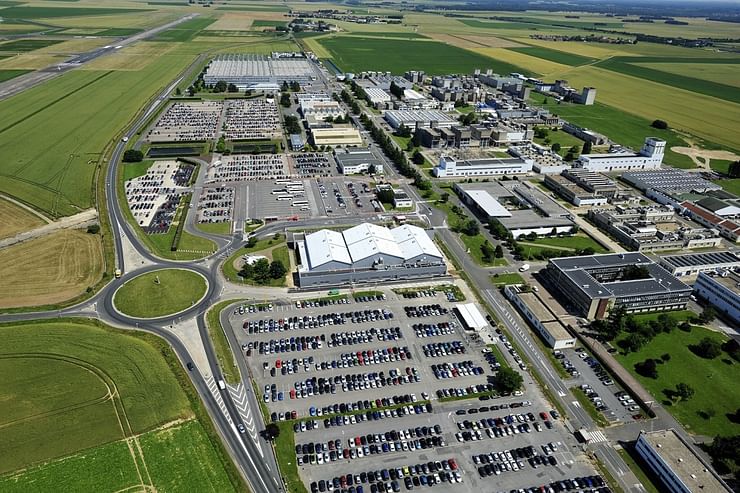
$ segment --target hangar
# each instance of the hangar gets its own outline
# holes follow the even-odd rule
[[[297,255],[299,259],[298,276],[300,287],[305,288],[408,280],[443,276],[447,273],[443,256],[426,231],[419,227],[407,224],[391,229],[368,223],[364,223],[341,232],[329,230],[322,230],[299,237],[294,240]]]

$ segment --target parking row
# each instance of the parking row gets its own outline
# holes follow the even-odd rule
[[[439,303],[435,304],[416,306],[408,306],[404,307],[407,317],[412,318],[416,318],[438,316],[445,315],[449,313],[449,308],[443,307]]]
[[[454,334],[456,325],[454,322],[438,322],[440,323],[428,324],[412,324],[412,328],[414,331],[416,336],[421,338],[442,336]]]
[[[423,354],[427,357],[431,358],[442,357],[455,354],[462,354],[466,353],[466,348],[463,342],[459,340],[447,342],[439,342],[426,344],[421,347]]]
[[[547,493],[576,492],[611,493],[611,489],[606,484],[602,477],[596,475],[555,481],[542,485],[524,488],[508,491],[500,491],[497,493]]]
[[[430,365],[436,379],[445,379],[469,376],[475,376],[482,375],[484,372],[483,368],[470,360],[450,363],[434,364]]]
[[[391,409],[366,411],[365,413],[339,416],[334,416],[324,419],[324,427],[328,428],[353,425],[365,422],[380,421],[390,419],[401,418],[429,412],[428,409],[431,409],[431,404],[428,405],[412,405],[410,409],[403,407]]]
[[[329,334],[329,339],[327,342],[327,347],[339,347],[349,345],[365,344],[374,341],[396,341],[402,338],[402,332],[400,327],[390,327],[386,328],[373,328],[347,332],[342,332]]]

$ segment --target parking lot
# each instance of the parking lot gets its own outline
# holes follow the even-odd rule
[[[400,492],[417,487],[430,487],[438,491],[495,491],[593,474],[571,435],[564,433],[563,425],[538,396],[527,392],[505,397],[458,400],[438,398],[455,389],[463,393],[487,383],[499,364],[480,340],[465,331],[453,310],[454,304],[441,292],[411,299],[383,289],[384,298],[317,303],[273,302],[271,310],[230,314],[230,320],[255,379],[258,392],[274,420],[300,418],[301,422],[294,422],[296,450],[295,459],[308,490],[339,481],[339,488],[360,484],[367,491],[394,491],[394,481]],[[522,465],[495,466],[486,455],[531,447],[536,453],[521,458]]]
[[[126,181],[124,187],[127,201],[130,210],[138,225],[149,234],[166,233],[173,220],[182,195],[189,190],[188,186],[194,170],[194,166],[182,162],[167,160],[161,160],[153,163],[144,175]]]
[[[235,192],[234,188],[228,187],[213,187],[204,189],[199,198],[197,206],[197,220],[201,223],[217,223],[231,221],[234,202]]]
[[[147,137],[150,142],[179,142],[206,141],[215,139],[218,128],[222,118],[223,102],[219,101],[194,101],[192,102],[174,102],[166,110],[151,129]]]
[[[327,215],[373,214],[380,211],[374,207],[372,202],[375,200],[374,183],[366,179],[350,178],[339,176],[317,180],[318,189],[321,197],[324,210]]]

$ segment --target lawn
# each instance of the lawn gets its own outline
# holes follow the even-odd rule
[[[463,243],[469,250],[469,254],[474,261],[480,265],[485,266],[499,266],[508,265],[505,259],[501,258],[488,262],[483,259],[483,254],[481,249],[486,239],[482,234],[471,236],[464,234],[460,234],[460,238]],[[491,245],[494,249],[495,246]]]
[[[238,276],[238,272],[234,265],[236,261],[242,256],[248,254],[261,254],[263,251],[277,246],[285,241],[285,237],[281,235],[278,239],[271,237],[258,240],[255,246],[251,248],[244,246],[231,255],[222,265],[222,271],[224,275],[229,281],[234,282],[243,283],[244,279]],[[286,263],[286,268],[290,265]]]
[[[41,19],[65,17],[95,16],[128,13],[140,13],[151,12],[150,9],[103,8],[71,7],[44,7],[22,6],[15,6],[6,8],[0,10],[0,16],[9,19]]]
[[[0,380],[0,399],[3,403],[3,412],[0,416],[0,473],[5,473],[63,456],[149,430],[173,420],[193,417],[187,398],[161,351],[171,351],[160,339],[101,327],[85,321],[27,322],[0,326],[3,344],[0,350],[0,366],[3,376]],[[116,416],[126,420],[123,432]],[[109,399],[110,389],[116,390],[115,398]]]
[[[630,146],[637,150],[642,146],[647,136],[654,136],[666,140],[667,144],[667,150],[664,162],[669,165],[681,168],[695,168],[694,162],[687,156],[670,151],[671,146],[686,146],[686,142],[675,132],[671,130],[659,130],[650,126],[651,120],[627,113],[616,107],[610,106],[597,102],[592,106],[588,106],[564,103],[558,105],[553,98],[547,98],[548,103],[543,105],[544,95],[533,93],[532,98],[537,106],[542,106],[572,123],[604,134],[620,144]]]
[[[520,274],[515,272],[513,273],[506,273],[494,275],[491,279],[494,284],[498,286],[505,285],[520,284],[524,284],[526,283]]]
[[[126,181],[144,175],[154,162],[153,160],[144,160],[137,163],[122,163],[121,166],[123,169],[123,180]]]
[[[30,72],[30,70],[13,69],[1,70],[0,68],[0,83],[14,78],[24,74]]]
[[[723,342],[728,339],[722,334],[699,327],[693,327],[689,333],[676,329],[669,334],[660,334],[638,352],[625,355],[621,353],[615,355],[622,365],[640,381],[651,393],[670,412],[692,433],[711,436],[718,435],[731,435],[740,433],[740,425],[729,420],[728,414],[735,413],[740,406],[740,394],[728,390],[735,387],[740,374],[738,363],[725,353],[713,360],[704,359],[693,353],[688,346],[697,344],[704,336]],[[658,365],[658,379],[653,379],[639,375],[635,370],[635,364],[648,358],[659,359],[665,354],[670,354],[670,360]],[[671,402],[665,394],[665,390],[675,389],[678,383],[686,383],[695,390],[695,395],[687,401]],[[711,411],[716,413],[712,418]]]
[[[603,427],[608,426],[609,422],[596,408],[589,398],[585,394],[579,387],[574,387],[570,390],[576,398],[582,409],[584,409],[587,413],[597,425]]]
[[[230,234],[232,225],[231,221],[223,221],[225,222],[211,223],[197,223],[196,226],[200,231],[211,234],[226,235]]]
[[[79,230],[63,229],[45,236],[7,247],[0,250],[0,278],[4,279],[0,286],[0,310],[19,307],[55,305],[85,294],[87,289],[97,284],[102,277],[104,269],[103,249],[100,236],[89,234]]]
[[[485,69],[490,68],[499,73],[518,72],[528,74],[527,70],[517,66],[490,58],[473,52],[435,41],[389,39],[351,36],[337,36],[315,40],[332,53],[332,59],[343,71],[358,72],[365,70],[390,71],[395,74],[401,74],[408,70],[422,70],[431,74],[470,73],[476,68]]]
[[[574,146],[578,147],[578,154],[580,154],[584,142],[576,137],[562,130],[548,129],[548,134],[546,139],[549,139],[547,144],[544,142],[545,138],[534,137],[534,141],[538,144],[544,145],[546,147],[550,147],[557,142],[561,147],[558,154],[563,157],[567,154],[569,149]]]
[[[43,220],[25,209],[6,200],[0,198],[0,216],[3,218],[0,222],[0,238],[4,238],[12,236],[20,232],[27,231],[44,224]]]
[[[199,34],[198,33],[217,20],[211,17],[199,17],[181,23],[157,35],[151,40],[156,41],[183,42],[190,41]]]
[[[140,275],[128,281],[116,291],[113,301],[116,309],[129,316],[141,318],[155,318],[177,313],[186,309],[200,300],[205,294],[207,290],[206,282],[202,276],[192,271],[181,269],[162,269]]]
[[[580,233],[572,236],[556,237],[548,237],[538,238],[532,241],[522,238],[518,240],[518,244],[524,247],[524,256],[536,256],[544,250],[562,250],[564,256],[572,255],[577,250],[581,250],[587,248],[593,248],[596,253],[607,253],[606,249],[594,240],[584,234]]]
[[[729,179],[715,180],[714,183],[718,184],[723,187],[724,190],[733,194],[740,197],[740,178],[736,178],[734,179]]]
[[[0,44],[0,52],[6,52],[21,53],[28,52],[54,45],[62,42],[64,40],[50,39],[22,39],[18,40],[12,41],[6,43]]]
[[[295,436],[292,427],[292,422],[280,422],[278,425],[280,429],[280,433],[278,437],[274,442],[275,453],[277,462],[283,477],[285,479],[288,493],[307,493],[307,489],[301,480],[296,463],[295,444]]]
[[[508,49],[547,60],[557,63],[572,66],[578,66],[593,62],[595,59],[562,51],[541,47],[527,46],[529,47],[515,48],[506,48]]]
[[[220,321],[220,314],[225,307],[233,303],[233,299],[219,303],[210,308],[206,315],[207,328],[223,375],[226,382],[230,384],[238,384],[241,380],[241,376],[237,366],[234,360],[234,355],[229,344]]]

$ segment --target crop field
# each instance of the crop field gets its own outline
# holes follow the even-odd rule
[[[680,75],[689,74],[694,78],[709,81],[740,88],[740,78],[737,74],[740,69],[737,64],[721,63],[693,63],[688,62],[677,62],[654,64],[644,64],[637,62],[630,62],[631,65],[653,69],[657,71]]]
[[[207,27],[215,21],[215,18],[199,17],[184,22],[159,34],[152,39],[156,41],[185,42],[192,40],[199,32]]]
[[[138,33],[143,30],[136,28],[110,28],[104,30],[93,33],[98,36],[107,36],[118,37],[131,36]]]
[[[733,149],[737,148],[736,128],[740,128],[740,105],[680,89],[591,66],[585,66],[572,69],[558,75],[568,80],[573,87],[593,86],[598,88],[597,100],[627,113],[633,114],[651,122],[656,118],[665,120],[671,127],[685,131],[707,140]],[[592,111],[594,115],[606,116],[599,111]],[[645,136],[656,133],[648,128]],[[616,126],[621,126],[623,122],[616,120]],[[598,130],[596,124],[588,127]]]
[[[510,50],[551,61],[560,64],[572,66],[578,66],[593,62],[593,58],[586,57],[574,54],[542,47],[523,47],[519,48],[509,48]]]
[[[521,47],[525,45],[510,40],[491,36],[468,35],[452,34],[446,34],[428,33],[432,39],[465,49],[480,48],[498,48]]]
[[[70,215],[92,206],[92,179],[97,162],[106,146],[155,91],[169,82],[193,57],[186,52],[191,48],[172,50],[141,70],[116,72],[106,71],[73,71],[4,101],[0,102],[0,112],[4,117],[0,129],[0,140],[8,143],[4,149],[6,158],[0,164],[0,191],[13,196],[55,217]]]
[[[694,326],[690,334],[677,328],[669,334],[660,334],[638,352],[625,355],[620,353],[615,355],[622,365],[640,381],[658,401],[664,402],[665,408],[670,412],[692,433],[706,435],[732,435],[740,432],[740,425],[729,420],[727,415],[735,413],[740,405],[740,393],[727,391],[734,388],[740,373],[740,364],[724,352],[714,360],[705,359],[693,353],[688,346],[697,344],[704,336],[723,342],[727,340],[725,336],[716,332]],[[658,365],[658,378],[654,379],[639,375],[634,368],[635,364],[649,358],[660,360],[663,354],[670,354],[670,360]],[[675,388],[678,383],[686,383],[695,390],[695,395],[687,401],[671,403],[665,392]],[[713,410],[716,414],[711,416]]]
[[[679,88],[736,103],[740,103],[740,87],[719,83],[682,74],[664,72],[660,70],[661,64],[675,62],[712,65],[717,64],[728,65],[727,72],[727,77],[736,76],[740,68],[740,58],[720,58],[716,59],[704,58],[691,59],[674,57],[667,58],[655,57],[616,57],[596,63],[596,66],[619,73]],[[645,66],[646,62],[652,64],[650,67]],[[641,64],[635,66],[634,61]]]
[[[0,44],[0,52],[18,53],[22,53],[31,51],[61,43],[64,40],[52,39],[21,39]]]
[[[145,28],[158,26],[179,18],[181,14],[171,10],[164,10],[156,11],[152,10],[146,11],[144,16],[139,9],[130,13],[125,13],[114,15],[94,15],[78,17],[74,17],[54,18],[52,21],[54,25],[62,27],[83,29],[86,28],[96,28],[99,30],[111,28]]]
[[[267,20],[263,20],[257,19],[252,22],[251,27],[256,28],[273,28],[283,26],[287,26],[288,20],[283,21]]]
[[[201,299],[206,292],[207,288],[206,283],[202,276],[192,271],[180,269],[162,269],[143,274],[128,281],[116,291],[113,302],[117,310],[130,316],[140,318],[155,318],[179,312],[186,309]]]
[[[0,371],[4,372],[0,386],[0,400],[5,403],[0,421],[0,475],[0,490],[12,492],[98,491],[111,493],[135,488],[139,490],[188,491],[192,484],[202,485],[202,491],[234,491],[220,450],[194,415],[187,395],[177,380],[185,380],[178,362],[167,345],[156,337],[108,329],[83,321],[52,321],[0,326],[0,334],[4,342],[0,352]]]
[[[533,73],[544,77],[550,74],[559,73],[570,68],[566,65],[564,65],[516,51],[511,50],[507,48],[475,48],[471,50],[501,62],[510,64],[514,67],[526,67],[528,76]],[[521,69],[517,70],[510,70],[503,72],[496,72],[505,75],[514,72],[523,73]]]
[[[45,68],[55,63],[63,62],[68,56],[34,52],[30,52],[14,56],[4,59],[0,59],[0,70],[25,70],[27,71]]]
[[[62,230],[22,243],[16,244],[0,250],[0,277],[4,281],[0,286],[0,309],[5,308],[28,306],[50,305],[71,299],[85,292],[87,288],[96,284],[102,276],[104,265],[102,246],[99,236],[75,230]]]
[[[423,70],[431,74],[468,73],[477,68],[485,69],[490,68],[499,73],[521,72],[528,73],[528,71],[508,63],[492,59],[476,53],[434,41],[393,40],[379,38],[339,36],[317,41],[332,53],[333,61],[345,71],[357,72],[365,70],[391,71],[395,74],[401,74],[407,70]]]
[[[9,201],[0,198],[0,218],[3,218],[0,222],[0,238],[5,238],[13,236],[20,232],[27,231],[36,227],[43,225],[44,221],[40,218],[32,213],[16,205]]]
[[[5,70],[0,69],[0,83],[14,78],[29,72],[30,70],[11,69]]]
[[[40,26],[21,23],[14,23],[10,22],[6,22],[0,23],[0,33],[7,34],[23,34],[36,32],[46,28]]]
[[[143,69],[153,63],[157,63],[161,56],[165,55],[177,47],[177,43],[155,42],[142,41],[125,47],[106,56],[98,58],[80,68],[80,70],[91,71],[97,70],[136,71]]]
[[[0,9],[0,17],[11,19],[43,19],[63,17],[97,16],[102,15],[114,15],[134,12],[139,13],[150,11],[150,9],[105,8],[85,7],[44,7],[22,6],[13,6],[4,9]]]

